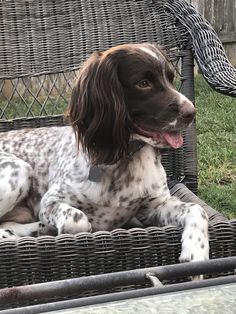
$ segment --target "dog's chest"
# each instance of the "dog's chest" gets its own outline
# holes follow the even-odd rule
[[[125,169],[119,166],[103,169],[103,174],[100,182],[94,182],[88,181],[86,186],[83,187],[82,199],[83,209],[96,231],[103,228],[110,229],[114,227],[118,227],[125,223],[134,216],[144,203],[148,203],[149,199],[154,197],[159,199],[161,203],[166,199],[166,175],[160,161],[160,156],[156,154],[152,147],[148,146],[144,146],[139,152],[136,152]]]

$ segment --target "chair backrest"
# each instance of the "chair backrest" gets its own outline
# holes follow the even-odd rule
[[[25,127],[31,127],[48,126],[63,123],[63,119],[57,114],[62,114],[69,100],[72,82],[80,65],[92,52],[103,50],[118,44],[130,42],[155,42],[165,49],[169,58],[176,68],[181,68],[181,89],[184,94],[194,101],[193,86],[193,68],[192,55],[189,46],[190,37],[183,26],[176,19],[174,14],[170,12],[165,0],[105,0],[101,1],[83,0],[40,0],[36,1],[22,0],[1,0],[0,6],[0,132]],[[163,152],[163,162],[170,180],[177,181],[184,179],[192,190],[196,192],[196,149],[195,130],[194,126],[184,133],[185,141],[184,148],[175,151]],[[177,64],[181,60],[181,65]]]

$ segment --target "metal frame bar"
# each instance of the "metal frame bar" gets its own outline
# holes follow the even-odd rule
[[[202,281],[198,281],[188,282],[158,287],[141,289],[137,290],[121,292],[102,295],[88,297],[84,297],[79,299],[74,299],[66,301],[60,301],[51,303],[34,305],[25,307],[21,307],[16,309],[5,310],[1,311],[1,314],[32,314],[45,313],[43,312],[62,310],[91,305],[95,305],[109,302],[120,301],[129,299],[155,295],[193,289],[202,288],[220,285],[236,283],[236,276],[227,276],[224,277],[209,279]]]
[[[62,297],[92,290],[100,290],[112,288],[120,286],[126,286],[148,282],[150,273],[160,281],[165,280],[170,280],[182,277],[193,276],[223,272],[232,271],[236,270],[236,257],[223,258],[205,261],[179,264],[148,268],[133,270],[129,271],[105,274],[71,279],[18,287],[1,289],[0,292],[0,305],[7,305],[16,302],[21,304],[25,301],[37,299],[49,298],[57,296]],[[76,300],[76,306],[81,306],[91,302],[105,302],[122,297],[123,299],[131,297],[135,297],[160,293],[172,292],[175,291],[225,283],[236,282],[236,276],[226,276],[228,277],[210,279],[196,282],[188,282],[164,286],[160,285],[153,288],[147,288],[134,291],[115,293],[105,296],[89,297]]]

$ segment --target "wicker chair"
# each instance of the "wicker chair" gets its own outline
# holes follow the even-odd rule
[[[208,83],[216,90],[227,95],[236,96],[236,72],[229,62],[217,35],[207,21],[196,12],[193,7],[183,0],[105,0],[101,1],[85,0],[41,0],[37,1],[19,0],[1,0],[0,5],[0,90],[1,94],[0,121],[0,131],[5,132],[14,129],[60,125],[64,124],[62,114],[70,95],[72,82],[81,63],[93,51],[106,49],[117,44],[132,42],[156,42],[165,49],[170,60],[180,74],[181,90],[190,100],[194,101],[194,58]],[[172,226],[161,228],[151,227],[144,229],[118,229],[110,232],[82,233],[75,235],[46,236],[37,238],[25,237],[18,240],[5,240],[0,242],[0,288],[14,287],[65,279],[178,263],[181,230]],[[184,148],[173,151],[163,151],[163,162],[168,175],[170,192],[183,200],[199,203],[204,207],[210,218],[209,231],[210,235],[211,259],[236,255],[236,220],[229,220],[206,204],[196,196],[197,184],[196,133],[194,125],[184,135]],[[7,308],[13,305],[6,304],[1,308]],[[214,276],[220,276],[219,272]]]

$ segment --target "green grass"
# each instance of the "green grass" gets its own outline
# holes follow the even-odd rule
[[[50,97],[50,99],[45,98],[40,100],[43,106],[32,98],[27,97],[27,107],[24,102],[20,98],[14,97],[9,104],[6,100],[0,99],[0,116],[3,111],[5,113],[2,118],[12,119],[18,117],[44,116],[47,115],[54,115],[63,113],[67,105],[67,101],[62,98],[59,99]]]
[[[236,99],[214,92],[200,76],[196,76],[196,91],[197,121],[198,166],[199,184],[199,196],[207,202],[211,206],[224,214],[229,218],[236,218]]]

